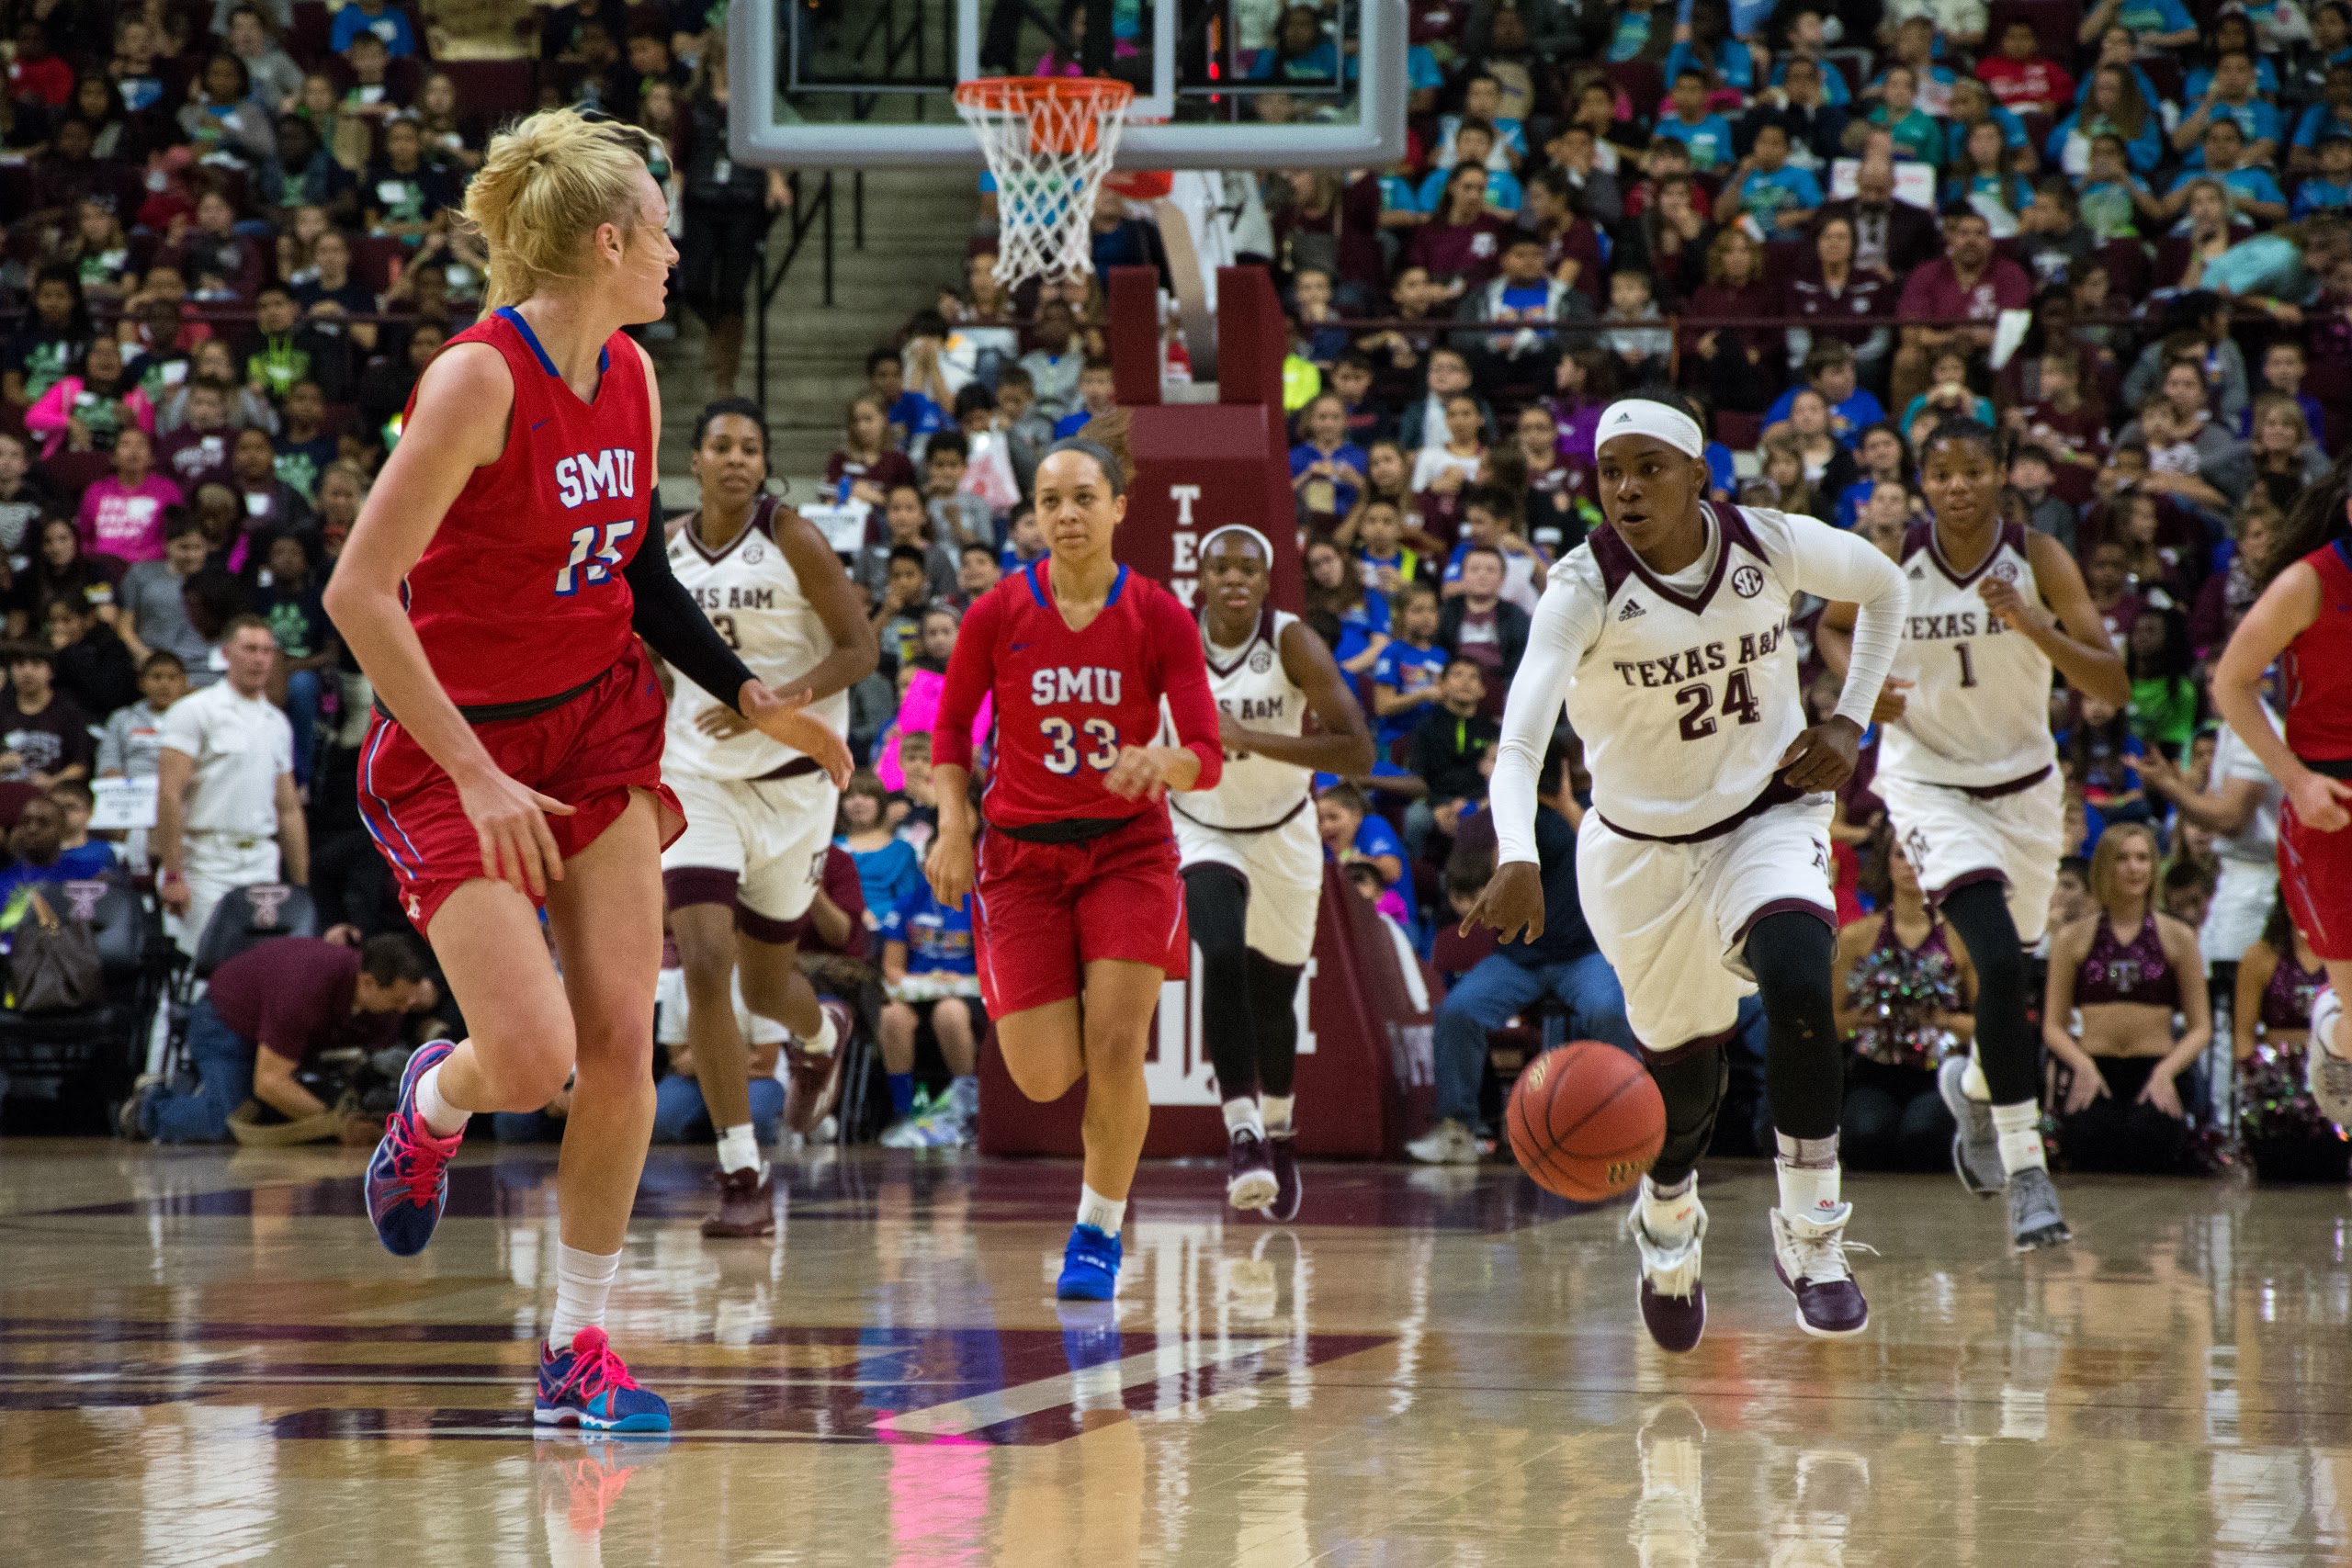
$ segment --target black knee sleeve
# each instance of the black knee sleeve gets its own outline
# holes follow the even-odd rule
[[[1660,1153],[1648,1174],[1658,1186],[1674,1186],[1690,1175],[1708,1147],[1729,1080],[1729,1066],[1719,1041],[1709,1040],[1682,1048],[1667,1056],[1650,1056],[1649,1067],[1666,1109],[1666,1136]]]
[[[1765,1077],[1776,1131],[1796,1139],[1834,1137],[1839,1127],[1844,1082],[1843,1050],[1832,1004],[1831,974],[1836,937],[1829,924],[1815,915],[1791,911],[1769,915],[1756,924],[1746,943],[1746,957],[1759,987],[1768,1029]]]
[[[2020,941],[2008,909],[2005,886],[1988,879],[1959,887],[1941,901],[1941,913],[1966,947],[1976,976],[1975,1024],[1976,1055],[1996,1105],[2037,1100],[2041,1071],[2041,1043],[2029,1024],[2026,1009],[2027,964]]]
[[[1251,1018],[1250,970],[1244,940],[1249,893],[1246,882],[1230,868],[1205,864],[1184,873],[1187,919],[1191,939],[1200,951],[1200,973],[1194,977],[1200,998],[1202,1031],[1217,1077],[1219,1097],[1229,1100],[1254,1095],[1260,1088]]]
[[[1293,1093],[1297,1043],[1296,992],[1305,967],[1277,964],[1260,952],[1248,951],[1249,993],[1259,1087],[1266,1095],[1287,1096]]]

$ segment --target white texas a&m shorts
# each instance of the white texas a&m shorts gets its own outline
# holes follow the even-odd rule
[[[1312,807],[1300,809],[1278,827],[1256,832],[1236,832],[1198,824],[1175,807],[1170,812],[1182,871],[1210,863],[1232,868],[1250,888],[1244,944],[1284,966],[1303,966],[1310,956],[1315,937],[1324,871],[1324,852]]]
[[[2063,777],[2054,766],[2032,784],[2003,793],[1973,792],[1962,787],[1919,783],[1880,773],[1871,786],[1886,805],[1894,840],[1911,864],[1931,903],[1973,882],[1997,879],[2005,882],[2009,910],[2021,942],[2030,949],[2041,940],[2047,923],[2064,846],[2064,795]]]
[[[786,779],[742,781],[712,779],[681,773],[663,775],[686,814],[687,828],[662,853],[662,864],[672,907],[720,900],[711,895],[718,881],[695,874],[707,872],[733,877],[739,926],[760,941],[796,942],[804,922],[821,881],[838,811],[839,793],[826,773],[818,771]]]
[[[1625,997],[1626,1016],[1638,1043],[1654,1055],[1730,1032],[1736,1025],[1739,1002],[1757,989],[1742,949],[1756,922],[1774,913],[1810,909],[1836,928],[1828,829],[1832,813],[1828,796],[1812,796],[1770,807],[1717,836],[1690,842],[1638,838],[1611,828],[1597,810],[1587,811],[1577,842],[1578,891],[1586,919]]]

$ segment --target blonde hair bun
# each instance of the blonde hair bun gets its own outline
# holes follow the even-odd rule
[[[489,281],[484,302],[486,310],[518,304],[544,288],[580,276],[580,246],[603,223],[630,224],[652,141],[646,131],[617,122],[589,120],[571,108],[539,111],[515,122],[491,138],[483,163],[465,190],[464,218],[482,237],[488,252]]]

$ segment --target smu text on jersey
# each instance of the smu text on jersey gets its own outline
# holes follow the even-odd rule
[[[1034,705],[1049,706],[1070,703],[1116,706],[1122,703],[1123,670],[1112,666],[1060,666],[1036,670],[1030,675],[1031,697]]]
[[[583,453],[559,460],[553,468],[560,502],[567,510],[598,500],[634,497],[638,453],[628,447],[607,447],[594,454]]]

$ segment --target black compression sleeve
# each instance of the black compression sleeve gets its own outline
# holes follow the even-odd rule
[[[650,509],[647,535],[623,573],[633,593],[632,626],[647,644],[679,673],[729,708],[738,710],[741,685],[754,676],[723,639],[673,571],[668,559],[661,503],[656,497]]]

